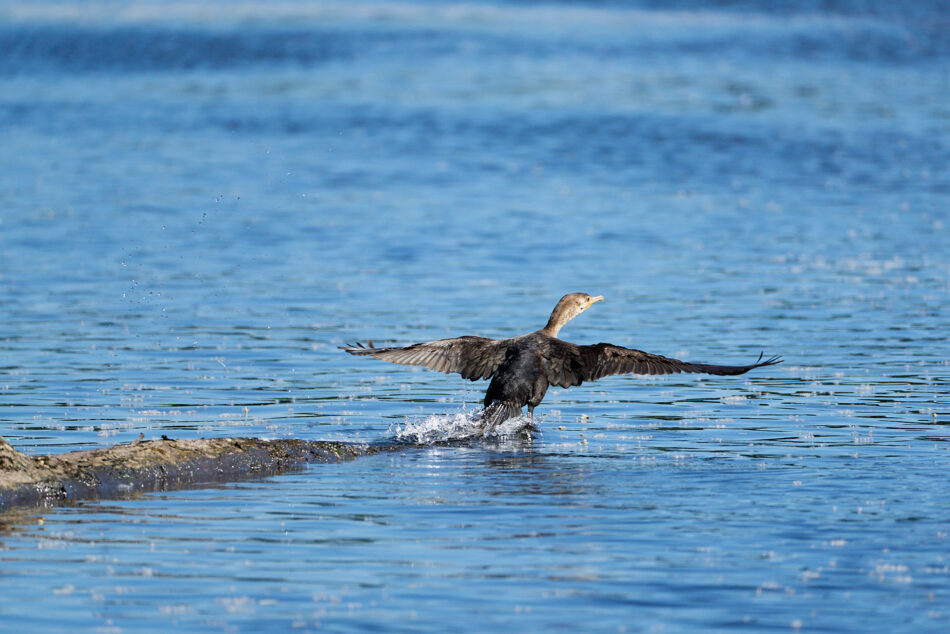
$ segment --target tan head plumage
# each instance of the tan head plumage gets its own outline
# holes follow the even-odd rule
[[[577,292],[567,294],[561,298],[555,307],[545,327],[542,332],[550,336],[555,337],[566,323],[575,317],[595,303],[604,300],[603,296],[592,296],[586,293]]]

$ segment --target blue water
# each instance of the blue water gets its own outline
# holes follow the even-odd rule
[[[0,515],[0,628],[13,631],[324,630],[335,631],[946,631],[950,626],[950,239],[950,13],[942,2],[471,2],[90,2],[0,3],[0,435],[31,455],[97,447],[144,437],[259,436],[375,442],[401,435],[420,439],[417,447],[257,481]],[[610,342],[695,361],[747,364],[763,350],[786,361],[741,377],[615,377],[546,395],[533,435],[433,446],[478,408],[485,384],[347,355],[336,347],[353,339],[400,344],[463,334],[504,337],[541,327],[558,297],[571,290],[607,296],[561,332],[578,343]]]

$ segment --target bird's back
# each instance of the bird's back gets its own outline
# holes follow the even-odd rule
[[[547,378],[543,369],[541,355],[542,335],[538,333],[532,333],[512,339],[507,348],[505,358],[496,371],[486,393],[485,402],[486,407],[495,401],[516,404],[521,407],[527,404],[539,402],[547,388]]]

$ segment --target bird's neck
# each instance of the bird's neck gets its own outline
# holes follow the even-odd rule
[[[557,337],[560,330],[570,319],[570,317],[565,318],[565,316],[556,312],[550,317],[545,327],[540,332],[552,337]]]

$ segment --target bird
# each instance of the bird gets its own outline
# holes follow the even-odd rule
[[[574,291],[563,296],[555,306],[546,325],[539,330],[506,339],[494,339],[471,335],[412,344],[404,347],[375,347],[371,339],[365,344],[357,342],[339,348],[353,355],[370,357],[402,365],[421,366],[447,374],[456,373],[472,381],[490,379],[481,416],[487,431],[506,420],[522,415],[525,406],[532,421],[534,410],[541,402],[550,386],[566,388],[618,374],[661,375],[679,373],[701,373],[717,375],[741,375],[753,369],[782,363],[781,356],[776,356],[763,360],[761,352],[755,363],[744,365],[720,365],[688,362],[608,343],[580,345],[561,340],[558,336],[564,325],[605,297]]]

